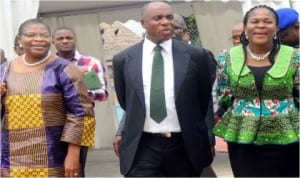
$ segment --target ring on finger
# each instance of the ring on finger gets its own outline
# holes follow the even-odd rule
[[[78,176],[80,174],[78,173],[74,173],[74,176]]]

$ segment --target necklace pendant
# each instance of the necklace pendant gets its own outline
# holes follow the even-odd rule
[[[256,60],[256,61],[260,61],[264,59],[269,55],[271,51],[269,51],[263,55],[258,56],[253,53],[250,49],[248,45],[246,48],[246,49],[252,58]]]

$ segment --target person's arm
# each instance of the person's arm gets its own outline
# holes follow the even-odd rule
[[[219,56],[218,61],[217,76],[217,80],[216,93],[219,107],[217,112],[219,116],[222,116],[232,103],[232,94],[229,82],[229,78],[226,72],[226,61],[228,58],[229,57],[227,52],[222,52]]]
[[[214,150],[215,142],[215,136],[212,132],[212,130],[214,126],[214,110],[213,95],[212,95],[209,100],[208,108],[206,116],[206,123],[208,127],[208,132],[209,140],[211,148],[212,155],[214,156],[215,154],[215,148]],[[206,49],[207,52],[209,57],[209,65],[211,76],[212,83],[210,84],[213,86],[215,82],[216,76],[216,69],[217,63],[214,57],[214,56],[211,51]],[[212,92],[214,92],[213,90]]]
[[[63,96],[64,106],[66,109],[66,118],[64,122],[64,126],[62,134],[60,140],[64,142],[68,143],[68,150],[64,165],[65,171],[65,175],[69,177],[76,176],[77,172],[80,176],[80,150],[81,146],[85,146],[90,147],[94,146],[95,142],[95,120],[93,106],[84,83],[83,78],[83,74],[78,67],[73,64],[68,64],[62,71],[58,73],[59,79],[58,79]]]
[[[300,59],[299,61],[300,57],[300,50],[297,50],[296,57],[296,61],[297,71],[295,76],[294,77],[294,81],[293,94],[294,102],[296,106],[298,109],[299,111],[299,101],[300,103],[299,99],[300,83]]]
[[[126,120],[126,114],[124,111],[124,113],[119,124],[119,126],[117,130],[116,135],[121,136],[122,134],[122,132],[124,128]]]
[[[213,101],[212,96],[209,101],[209,104],[206,117],[206,122],[208,129],[208,133],[209,139],[211,150],[213,157],[215,154],[215,148],[214,150],[215,142],[215,136],[212,132],[212,130],[214,126],[214,114],[213,105]]]
[[[66,110],[66,119],[65,124],[61,138],[61,140],[66,142],[71,143],[78,145],[90,147],[94,146],[95,121],[93,105],[89,97],[88,92],[83,81],[83,74],[78,67],[73,64],[68,64],[63,70],[60,74],[60,79],[59,79],[63,94],[64,98],[64,103]]]
[[[124,70],[124,62],[125,60],[123,55],[122,54],[118,54],[114,56],[112,60],[113,64],[113,70],[114,86],[116,93],[118,101],[121,107],[125,112],[126,110],[126,101],[125,97],[126,93]]]
[[[116,133],[115,137],[113,141],[113,145],[114,151],[117,157],[118,156],[119,158],[119,150],[122,137],[122,132],[124,128],[125,124],[126,117],[126,113],[124,113],[121,120],[119,124],[119,126]]]

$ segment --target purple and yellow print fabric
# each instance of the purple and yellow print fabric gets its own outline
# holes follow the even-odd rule
[[[64,172],[63,163],[67,153],[68,143],[72,143],[89,147],[94,146],[95,122],[93,107],[86,88],[83,82],[83,77],[81,71],[73,64],[63,59],[58,59],[48,64],[43,70],[26,73],[20,73],[10,70],[6,78],[8,89],[6,96],[1,99],[5,111],[2,119],[1,132],[1,177],[64,177]]]

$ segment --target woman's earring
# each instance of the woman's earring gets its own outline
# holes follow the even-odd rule
[[[277,39],[277,35],[275,34],[273,38],[274,38],[275,41]]]
[[[245,37],[248,41],[248,37],[247,34],[245,34]]]

